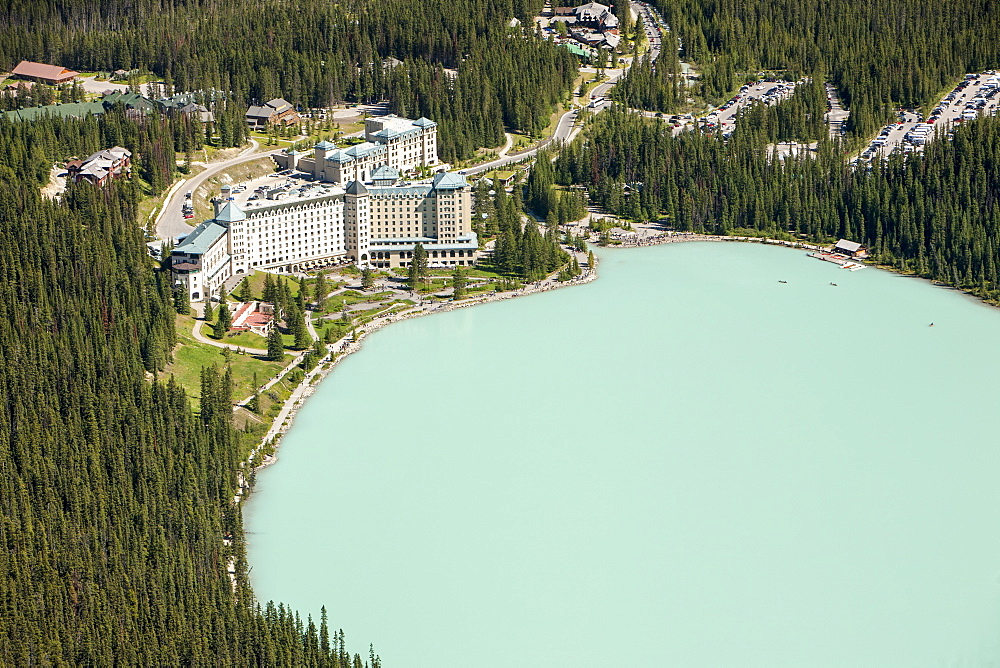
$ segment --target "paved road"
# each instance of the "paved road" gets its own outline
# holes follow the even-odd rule
[[[830,137],[833,139],[840,137],[843,133],[844,129],[844,124],[850,116],[850,112],[843,108],[841,99],[833,84],[825,83],[830,109],[824,117],[829,126]]]
[[[500,168],[534,156],[540,148],[544,148],[554,141],[568,142],[577,132],[578,109],[572,109],[561,116],[552,137],[540,143],[538,147],[501,158],[463,170],[465,174],[476,174]],[[645,3],[633,2],[632,6],[645,24],[645,28],[650,39],[650,56],[654,61],[660,54],[660,32],[665,25],[655,12]],[[591,93],[592,99],[606,98],[608,92],[625,74],[628,68],[617,70],[606,70],[609,80],[594,87]],[[605,100],[592,108],[593,113],[599,112],[611,105],[610,101]]]
[[[193,227],[182,216],[182,209],[186,192],[193,192],[206,180],[218,173],[235,165],[278,153],[284,149],[276,149],[271,151],[256,153],[259,145],[255,140],[251,140],[251,146],[244,150],[237,156],[228,160],[211,164],[202,172],[188,179],[176,182],[170,190],[156,222],[156,236],[162,240],[172,240],[189,233]]]
[[[256,355],[266,355],[268,351],[265,349],[257,349],[223,342],[208,338],[201,331],[204,321],[201,319],[196,319],[193,324],[192,333],[193,338],[202,343],[221,348],[227,348],[234,351],[241,350],[249,354]]]

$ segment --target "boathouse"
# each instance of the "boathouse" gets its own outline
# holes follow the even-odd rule
[[[868,256],[867,250],[864,246],[857,242],[849,241],[841,238],[834,247],[833,252],[848,256],[849,257],[862,259]]]

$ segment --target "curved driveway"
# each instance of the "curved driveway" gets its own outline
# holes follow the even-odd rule
[[[182,209],[186,192],[193,192],[204,182],[219,172],[239,164],[279,153],[282,149],[276,149],[271,151],[256,153],[259,146],[257,141],[251,139],[251,146],[244,150],[236,157],[220,162],[211,164],[202,172],[190,178],[176,182],[169,191],[156,221],[156,236],[162,240],[173,240],[180,236],[186,235],[192,230],[192,226],[183,218]]]

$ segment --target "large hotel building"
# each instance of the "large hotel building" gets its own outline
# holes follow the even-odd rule
[[[341,150],[331,143],[324,141],[314,147],[312,154],[294,151],[286,151],[275,156],[275,160],[281,169],[293,169],[311,174],[317,179],[343,186],[352,181],[368,181],[376,169],[386,164],[401,172],[407,172],[421,168],[436,168],[439,164],[437,153],[437,123],[426,118],[412,120],[390,115],[381,117],[368,118],[365,122],[365,141]]]
[[[175,282],[186,289],[190,301],[201,301],[217,293],[229,278],[258,270],[293,273],[346,262],[378,268],[407,267],[418,242],[427,250],[431,267],[472,266],[478,255],[478,240],[471,228],[471,189],[463,175],[441,171],[428,180],[412,183],[401,180],[400,171],[438,163],[436,153],[431,157],[425,151],[414,164],[414,151],[401,144],[399,149],[382,155],[383,162],[375,166],[369,161],[350,167],[352,178],[344,182],[334,178],[343,167],[316,169],[319,156],[337,155],[325,142],[316,146],[315,162],[298,161],[293,168],[311,173],[313,181],[295,189],[263,188],[254,199],[242,202],[227,186],[215,203],[214,218],[200,224],[175,247],[170,258]],[[385,125],[373,131],[376,136],[390,125],[424,127],[434,122],[392,118],[375,120]]]

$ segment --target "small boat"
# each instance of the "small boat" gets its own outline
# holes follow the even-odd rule
[[[786,284],[787,284],[787,281],[783,280],[779,280],[779,283]]]
[[[830,285],[836,287],[839,285],[833,282],[830,282]]]

